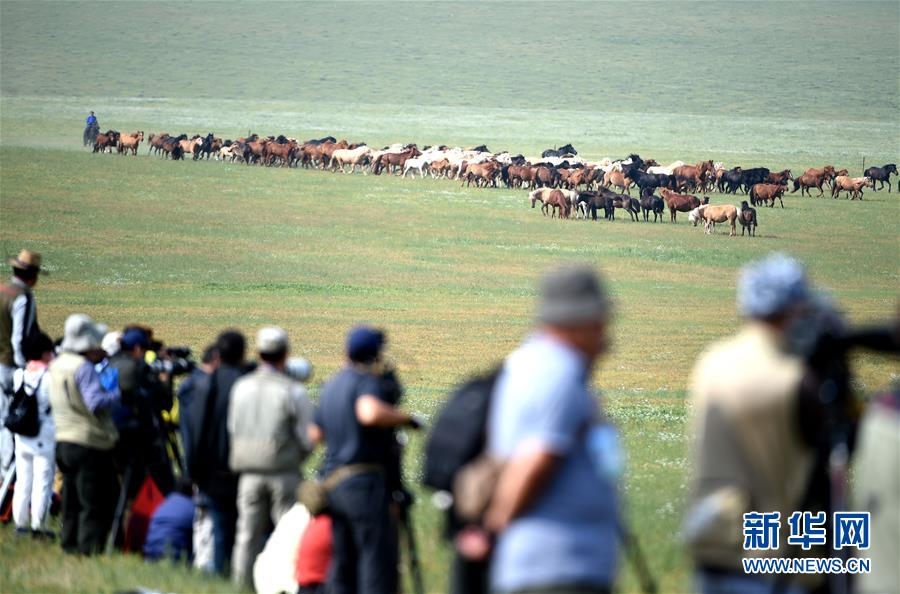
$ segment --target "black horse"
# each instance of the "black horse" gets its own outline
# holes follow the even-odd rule
[[[644,222],[649,222],[649,215],[652,211],[654,218],[654,224],[658,220],[662,221],[665,206],[663,199],[651,193],[647,195],[642,194],[639,202],[643,215]]]
[[[756,168],[746,169],[741,172],[741,184],[746,194],[749,193],[751,187],[758,183],[768,183],[770,172],[767,168],[760,167]]]
[[[553,157],[563,157],[569,155],[573,156],[577,155],[576,149],[569,143],[562,146],[557,149],[548,149],[544,150],[541,154],[542,158]]]
[[[193,160],[203,159],[204,154],[207,160],[208,160],[212,151],[212,146],[214,138],[214,134],[210,132],[203,140],[198,150],[194,151],[193,156]]]
[[[601,208],[604,212],[606,220],[614,219],[614,207],[611,199],[608,199],[603,193],[595,191],[584,191],[579,193],[576,202],[576,210],[584,208],[585,212],[590,211],[592,220],[597,220],[597,211]]]
[[[890,193],[892,189],[890,177],[891,174],[898,175],[897,164],[887,164],[882,167],[871,167],[865,170],[864,176],[871,178],[873,181],[873,191],[875,191],[874,182],[876,181],[880,182],[879,190],[884,188],[883,187],[886,182]],[[900,184],[898,184],[898,188],[900,188]]]
[[[637,185],[640,189],[640,195],[651,194],[658,188],[663,187],[671,187],[672,181],[671,176],[664,174],[650,174],[643,171],[639,168],[640,158],[632,154],[632,163],[623,168],[623,173]],[[633,160],[635,156],[639,161]]]
[[[720,192],[736,194],[737,190],[741,185],[742,179],[742,171],[741,167],[736,167],[723,173],[718,182]]]

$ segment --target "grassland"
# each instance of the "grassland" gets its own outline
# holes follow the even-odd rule
[[[50,273],[37,289],[42,326],[59,335],[66,315],[81,310],[116,327],[135,320],[153,326],[162,339],[200,349],[227,325],[252,331],[266,323],[282,324],[318,370],[312,389],[340,364],[343,332],[354,322],[369,321],[387,326],[413,409],[432,415],[456,380],[503,357],[529,330],[536,277],[549,266],[568,259],[591,263],[603,272],[616,299],[615,348],[594,376],[610,413],[622,428],[630,462],[625,486],[628,512],[667,593],[687,590],[689,571],[677,538],[687,479],[685,382],[693,361],[706,343],[735,329],[734,280],[739,266],[771,250],[786,250],[805,260],[814,279],[832,292],[853,321],[875,320],[895,311],[899,274],[898,196],[868,193],[864,203],[788,197],[785,209],[761,209],[759,238],[705,237],[687,224],[551,221],[527,208],[523,191],[461,189],[456,183],[187,162],[88,154],[80,149],[81,123],[88,108],[97,111],[104,128],[205,132],[234,137],[250,130],[306,137],[334,134],[378,144],[402,140],[487,145],[529,153],[569,141],[590,157],[619,156],[632,151],[661,160],[707,158],[798,169],[830,162],[858,173],[862,162],[896,161],[899,129],[897,75],[884,76],[880,64],[897,63],[898,4],[853,3],[857,35],[848,35],[831,16],[849,5],[825,3],[646,3],[576,4],[568,12],[542,4],[278,4],[2,3],[0,13],[0,252],[11,254],[24,244],[43,252]],[[0,530],[0,551],[17,569],[0,572],[0,591],[109,591],[139,585],[177,591],[228,591],[226,582],[200,582],[183,572],[146,572],[133,560],[72,562],[44,548],[14,542]],[[448,553],[439,540],[440,515],[423,503],[415,508],[429,592],[444,591]],[[867,356],[856,361],[861,393],[884,384],[896,373],[896,363]],[[419,474],[421,440],[414,440],[406,468],[411,480]],[[624,568],[620,587],[634,592],[636,582]]]

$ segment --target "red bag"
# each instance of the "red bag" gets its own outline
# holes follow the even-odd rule
[[[143,548],[149,526],[150,520],[157,507],[166,499],[148,473],[132,505],[125,531],[124,550],[140,553]]]

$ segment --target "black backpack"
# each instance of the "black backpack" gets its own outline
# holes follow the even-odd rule
[[[12,432],[27,437],[33,437],[37,436],[40,430],[40,424],[38,411],[37,395],[27,394],[24,381],[19,389],[13,395],[9,408],[7,417],[4,424],[7,429]]]
[[[486,429],[492,393],[501,370],[497,367],[489,373],[475,377],[459,385],[449,397],[434,424],[425,448],[425,464],[422,484],[435,490],[452,491],[453,481],[458,471],[478,456],[485,447],[486,437]]]

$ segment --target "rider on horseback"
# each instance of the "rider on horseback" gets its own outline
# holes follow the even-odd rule
[[[92,144],[94,140],[99,132],[99,123],[93,111],[92,110],[86,120],[86,125],[83,136],[84,145]]]

